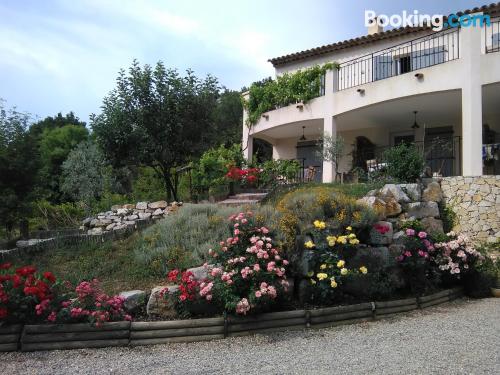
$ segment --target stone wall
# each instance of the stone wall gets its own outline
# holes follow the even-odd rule
[[[494,242],[500,238],[500,175],[494,176],[464,177],[463,176],[447,177],[442,179],[441,183],[445,204],[453,210],[457,216],[457,224],[455,230],[466,234],[472,239],[478,241],[483,241]]]

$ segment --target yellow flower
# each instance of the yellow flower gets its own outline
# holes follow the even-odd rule
[[[313,223],[316,228],[322,230],[320,229],[325,229],[326,227],[326,223],[322,221],[316,220],[315,219],[314,223]]]
[[[335,236],[327,236],[326,238],[328,242],[328,244],[331,248],[332,247],[334,246],[337,239]]]
[[[366,267],[364,266],[363,266],[359,268],[360,272],[364,274],[366,274],[368,271]]]
[[[354,233],[352,233],[347,236],[349,239],[353,239],[357,237],[356,236]]]
[[[345,229],[348,231],[352,231],[352,227],[350,226],[349,226]]]
[[[315,276],[317,277],[319,281],[321,281],[329,277],[328,276],[326,273],[319,273]]]
[[[346,236],[339,236],[337,239],[337,243],[345,244],[347,243],[347,239]]]
[[[310,283],[313,285],[317,283],[316,282],[314,279],[310,279]]]
[[[339,260],[337,263],[337,267],[339,268],[343,268],[345,264],[345,261],[343,260]]]
[[[314,275],[314,271],[309,271],[307,274],[308,277],[313,277]]]
[[[323,270],[327,268],[327,265],[326,264],[322,264],[320,267],[321,270]]]
[[[340,271],[341,275],[347,275],[348,271],[348,269],[346,268],[342,268]]]
[[[306,248],[311,249],[315,247],[315,244],[310,240],[306,242],[305,243],[304,245],[306,246]]]
[[[348,242],[352,245],[356,245],[360,243],[361,242],[357,239],[352,239]]]
[[[330,284],[331,286],[331,288],[336,288],[337,286],[337,284],[335,280],[333,279],[332,279]]]

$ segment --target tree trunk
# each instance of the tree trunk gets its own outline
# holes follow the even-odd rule
[[[167,201],[172,201],[172,197],[176,202],[177,200],[177,193],[172,182],[172,177],[169,168],[162,167],[162,170],[163,178],[167,194]]]

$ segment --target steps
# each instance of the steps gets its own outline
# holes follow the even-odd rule
[[[267,196],[267,192],[260,192],[258,193],[241,193],[230,196],[225,200],[218,202],[218,204],[228,206],[254,205],[258,203]]]

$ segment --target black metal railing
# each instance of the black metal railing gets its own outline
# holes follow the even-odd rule
[[[449,176],[460,175],[462,162],[461,143],[461,136],[447,136],[445,137],[434,137],[434,139],[423,142],[412,142],[423,155],[425,160],[426,166],[429,167],[432,173],[436,173],[442,176]],[[370,168],[375,169],[381,169],[387,166],[384,156],[385,151],[393,146],[376,146],[370,148],[358,150],[354,149],[352,153],[353,161],[353,167],[359,167],[366,170]]]
[[[485,29],[485,49],[486,53],[499,52],[500,50],[500,19],[491,20],[490,25],[487,25]]]
[[[393,46],[376,52],[341,63],[337,71],[337,91],[339,91],[402,74],[454,60],[459,58],[459,28],[448,29]]]

